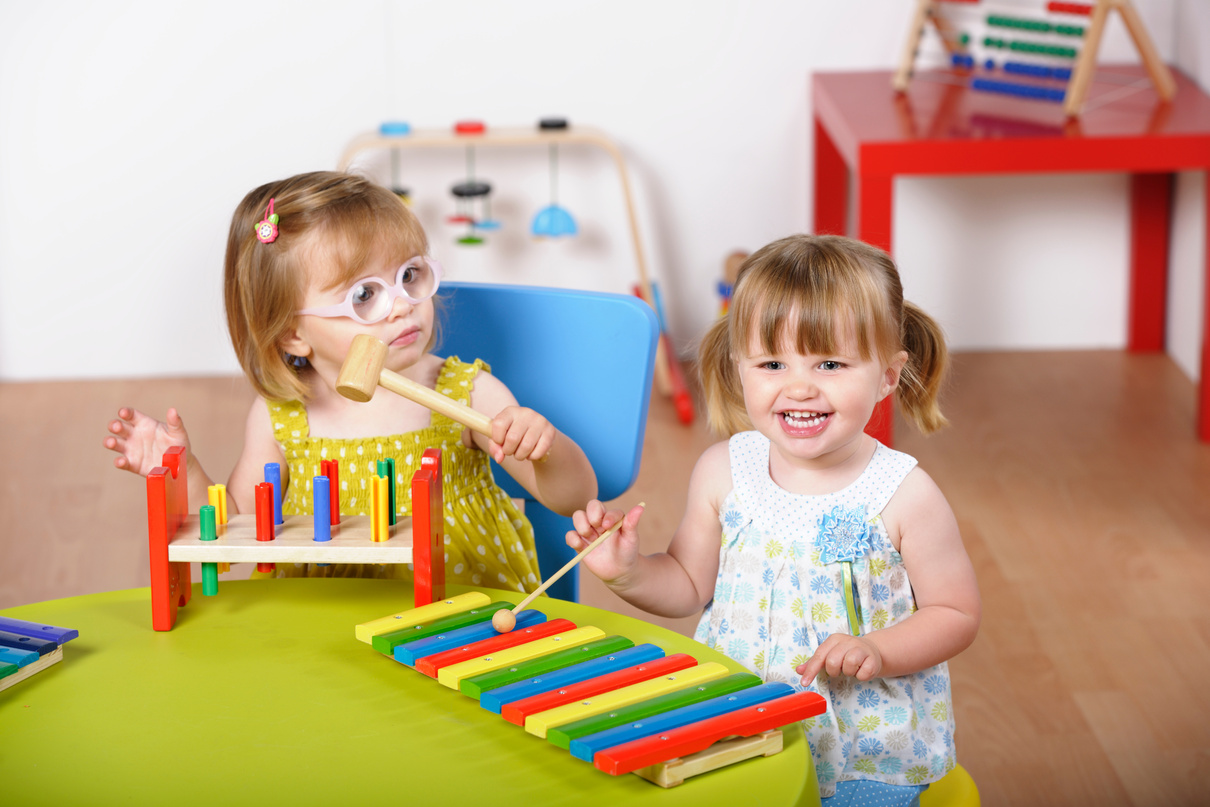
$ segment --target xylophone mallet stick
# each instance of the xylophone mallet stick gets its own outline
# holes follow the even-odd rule
[[[624,516],[617,523],[597,538],[544,582],[540,587],[530,594],[511,610],[502,610],[495,613],[492,618],[493,627],[500,633],[507,633],[515,627],[516,621],[515,615],[527,606],[551,585],[571,569],[622,526],[624,520]],[[646,508],[645,502],[640,502],[638,506]]]

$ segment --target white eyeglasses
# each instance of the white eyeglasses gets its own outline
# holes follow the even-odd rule
[[[324,317],[348,317],[364,324],[373,324],[385,319],[391,312],[395,299],[402,297],[414,305],[432,297],[439,287],[442,271],[440,264],[430,257],[415,256],[399,267],[394,285],[389,285],[379,277],[367,277],[356,282],[348,292],[344,301],[337,305],[299,310],[297,314]]]

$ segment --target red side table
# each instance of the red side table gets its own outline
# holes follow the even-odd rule
[[[820,233],[846,233],[849,171],[854,177],[856,237],[892,252],[893,179],[900,175],[953,175],[999,173],[1098,172],[1123,171],[1131,174],[1131,246],[1128,351],[1161,351],[1164,347],[1168,253],[1174,171],[1210,170],[1210,98],[1186,75],[1174,70],[1178,92],[1169,104],[1158,99],[1141,66],[1103,66],[1081,117],[1066,119],[1060,105],[972,91],[943,73],[920,72],[905,93],[896,95],[891,86],[892,71],[826,73],[814,75],[814,230]],[[1197,432],[1200,441],[1210,442],[1210,252],[1208,248]],[[892,437],[890,410],[886,405],[876,412],[869,431],[889,444]],[[1210,230],[1210,185],[1207,181],[1207,225]]]

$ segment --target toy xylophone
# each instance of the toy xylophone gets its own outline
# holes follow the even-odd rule
[[[79,636],[77,630],[53,626],[0,616],[0,691],[7,688],[62,660],[64,643]]]
[[[668,655],[654,644],[639,644],[590,626],[578,626],[566,619],[549,619],[536,609],[519,611],[513,631],[499,634],[490,622],[494,612],[514,607],[511,602],[494,602],[483,592],[471,592],[356,625],[355,638],[449,688],[459,690],[488,710],[613,775],[631,772],[665,787],[681,783],[685,778],[756,756],[766,756],[782,751],[782,726],[822,714],[826,703],[818,693],[796,692],[788,683],[764,683],[753,673],[734,673],[721,663],[701,663],[684,652]]]

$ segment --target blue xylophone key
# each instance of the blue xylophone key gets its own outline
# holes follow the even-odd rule
[[[489,621],[467,626],[433,636],[394,646],[393,658],[409,666],[414,666],[420,658],[460,647],[496,636],[498,632]],[[523,628],[548,621],[546,615],[536,610],[523,610],[516,615],[516,628]]]
[[[0,630],[0,647],[8,647],[13,649],[34,651],[43,656],[54,651],[59,645],[55,640],[32,637]]]
[[[78,631],[73,629],[64,628],[0,616],[0,631],[5,631],[22,635],[54,640],[60,645],[79,636]]]
[[[39,655],[36,651],[28,650],[21,650],[5,647],[0,647],[0,664],[8,663],[23,667],[35,662],[39,659]]]
[[[794,689],[790,685],[779,682],[771,682],[688,706],[571,741],[569,748],[571,755],[592,763],[596,753],[658,732],[665,731],[794,693]]]
[[[595,659],[552,671],[538,676],[484,692],[480,698],[481,706],[497,714],[501,713],[503,705],[561,687],[603,675],[664,656],[665,652],[655,645],[642,644]]]

